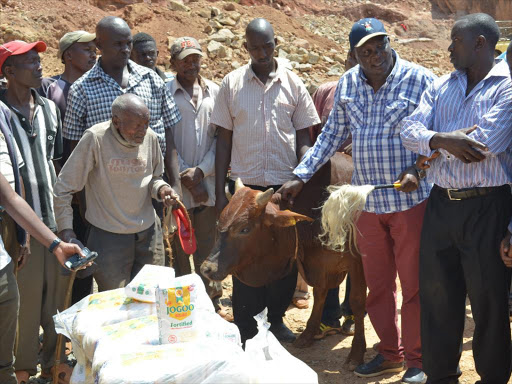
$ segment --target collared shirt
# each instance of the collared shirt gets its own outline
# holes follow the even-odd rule
[[[179,121],[181,117],[173,99],[162,80],[155,71],[139,65],[130,60],[128,64],[129,75],[127,87],[123,89],[114,79],[103,71],[100,59],[93,68],[73,83],[70,90],[63,128],[63,137],[70,140],[80,140],[85,130],[97,124],[111,119],[111,107],[114,100],[121,94],[132,93],[142,98],[150,112],[150,128],[157,134],[162,153],[165,154],[165,130],[169,129]]]
[[[322,128],[326,123],[330,113],[334,105],[335,92],[337,87],[338,81],[332,81],[323,84],[319,86],[319,87],[312,96],[315,107],[319,115],[321,123],[309,128],[310,138],[313,143],[314,143],[321,132]]]
[[[59,109],[61,116],[61,120],[64,121],[65,117],[67,97],[68,97],[69,91],[72,84],[62,78],[62,75],[58,75],[51,78],[47,78],[43,79],[42,86],[37,90],[40,95],[55,102],[55,103]]]
[[[220,86],[206,79],[200,79],[201,83],[193,92],[194,98],[190,96],[176,78],[166,84],[174,98],[182,117],[181,121],[172,127],[173,138],[178,152],[180,167],[180,172],[193,167],[199,167],[204,175],[204,185],[208,193],[208,201],[201,203],[196,203],[187,188],[182,185],[183,197],[183,203],[188,209],[202,205],[211,206],[215,205],[215,161],[216,139],[216,127],[210,123],[210,118]]]
[[[384,85],[376,93],[368,83],[359,65],[346,72],[340,79],[335,96],[335,105],[326,124],[313,147],[308,152],[293,173],[307,182],[321,166],[326,163],[351,133],[352,137],[352,153],[354,165],[352,185],[367,185],[392,184],[403,170],[414,163],[417,155],[403,148],[400,137],[400,126],[403,119],[414,111],[419,103],[423,92],[436,77],[431,72],[422,67],[401,59],[393,50],[395,64]],[[368,197],[364,210],[378,214],[404,211],[416,205],[428,197],[431,186],[422,181],[418,190],[407,194],[391,189],[374,190]]]
[[[231,177],[235,179],[239,177],[246,184],[263,186],[280,185],[293,178],[293,170],[297,164],[296,143],[296,131],[307,128],[320,122],[311,97],[300,78],[287,67],[283,61],[279,60],[275,76],[263,84],[253,71],[250,64],[243,66],[227,75],[223,80],[211,119],[213,124],[232,131]]]
[[[428,180],[444,188],[462,188],[499,186],[511,183],[512,159],[512,85],[507,64],[501,61],[492,68],[486,76],[466,96],[467,76],[464,71],[455,71],[435,81],[425,93],[417,110],[410,116],[405,119],[402,129],[402,137],[404,146],[415,153],[431,156],[430,140],[438,132],[449,132],[478,125],[476,130],[469,134],[471,138],[486,145],[488,149],[485,160],[466,164],[444,150],[440,151],[441,155],[432,161],[427,173]]]
[[[35,90],[31,90],[36,104],[32,121],[28,121],[24,115],[6,102],[4,93],[0,94],[0,98],[11,110],[11,123],[15,139],[21,153],[25,166],[20,170],[25,188],[26,200],[38,216],[52,231],[57,231],[53,207],[53,186],[56,180],[56,175],[52,160],[58,160],[62,155],[61,120],[59,110],[53,102],[40,96]]]

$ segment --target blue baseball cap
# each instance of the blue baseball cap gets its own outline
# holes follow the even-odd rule
[[[377,36],[386,36],[388,35],[386,31],[382,22],[374,18],[365,18],[356,22],[352,27],[351,31],[349,35],[350,49],[352,50],[357,47],[361,46],[370,39]]]

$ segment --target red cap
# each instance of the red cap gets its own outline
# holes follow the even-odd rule
[[[0,75],[2,75],[1,69],[5,61],[9,56],[14,55],[20,55],[28,52],[34,48],[38,53],[46,51],[47,47],[43,41],[39,41],[32,43],[27,43],[20,40],[16,40],[0,45]]]

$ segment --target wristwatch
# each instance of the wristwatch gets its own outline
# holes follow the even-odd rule
[[[48,249],[50,253],[53,253],[54,251],[62,241],[60,238],[56,237],[50,245]]]
[[[419,179],[422,179],[426,177],[426,171],[423,169],[419,167],[415,164],[413,166],[418,175]]]

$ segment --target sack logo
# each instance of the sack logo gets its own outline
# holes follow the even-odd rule
[[[191,315],[194,309],[194,305],[190,301],[190,295],[191,287],[185,286],[186,287],[167,288],[167,298],[166,302],[167,310],[167,315],[170,317],[180,321],[185,319]]]

